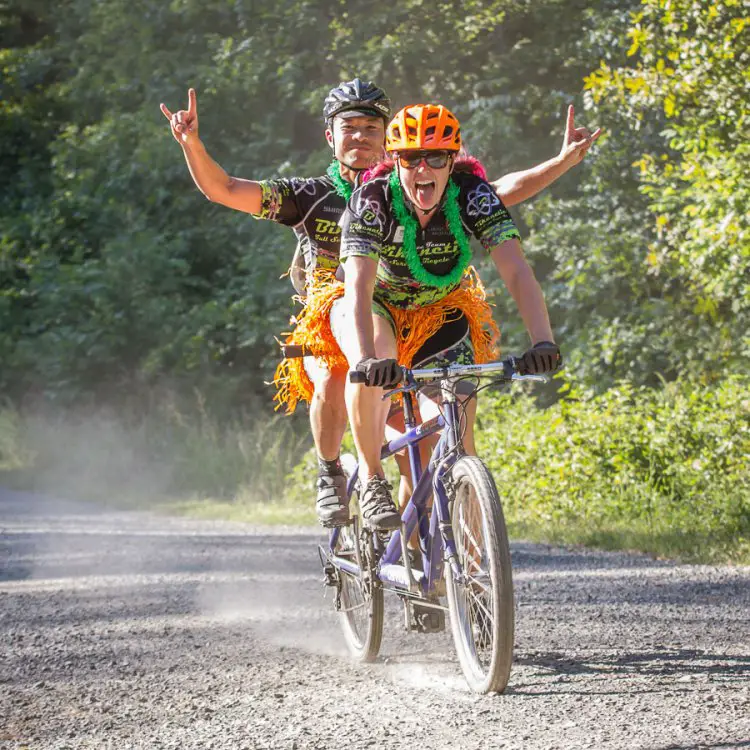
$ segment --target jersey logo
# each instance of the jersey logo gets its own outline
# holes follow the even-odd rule
[[[294,187],[295,195],[307,194],[313,196],[316,194],[317,187],[313,181],[299,181]]]
[[[316,235],[331,235],[336,236],[341,233],[341,228],[336,220],[331,219],[315,218],[315,229]]]
[[[377,201],[370,199],[360,199],[356,207],[355,211],[359,216],[364,224],[369,227],[377,227],[382,230],[385,226],[386,222],[386,217],[383,207]]]
[[[500,200],[492,189],[488,184],[482,183],[468,193],[466,210],[468,215],[472,217],[481,216],[489,216],[496,207],[500,206]]]
[[[398,243],[403,243],[405,230],[404,226],[400,225],[396,228],[393,239],[393,242]]]

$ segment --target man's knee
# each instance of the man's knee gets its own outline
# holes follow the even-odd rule
[[[330,402],[343,403],[344,397],[346,378],[346,371],[332,372],[321,368],[316,374],[316,376],[313,380],[314,392],[314,398],[327,403]]]

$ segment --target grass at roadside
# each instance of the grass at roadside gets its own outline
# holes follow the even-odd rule
[[[479,414],[479,451],[491,468],[500,492],[511,533],[516,539],[617,550],[638,550],[652,555],[708,563],[750,564],[750,383],[732,378],[717,387],[679,383],[648,391],[623,384],[598,397],[569,391],[563,401],[543,411],[524,395],[502,395],[484,399]],[[257,524],[315,525],[314,503],[316,463],[305,424],[287,419],[237,419],[222,426],[202,408],[189,417],[172,410],[133,423],[105,414],[89,417],[22,415],[10,408],[0,409],[0,484],[109,505]]]
[[[570,523],[555,526],[539,522],[515,520],[511,516],[508,520],[508,531],[512,539],[563,546],[578,546],[605,550],[644,553],[656,559],[670,559],[699,564],[717,564],[750,565],[750,537],[740,538],[729,537],[722,539],[697,533],[685,533],[678,531],[655,532],[643,523],[602,526],[598,528],[590,528],[584,523]]]
[[[625,382],[599,396],[570,389],[559,403],[541,412],[528,397],[504,394],[489,398],[480,411],[478,449],[490,466],[504,502],[507,517],[515,532],[537,540],[582,544],[610,549],[635,549],[657,556],[704,562],[750,563],[750,381],[746,378],[730,378],[717,385],[676,382],[659,389],[634,388]]]
[[[211,520],[222,520],[259,525],[279,526],[277,525],[302,526],[318,525],[312,500],[307,507],[298,504],[281,502],[271,503],[246,503],[206,498],[167,500],[156,506],[157,512],[173,515],[186,516]]]

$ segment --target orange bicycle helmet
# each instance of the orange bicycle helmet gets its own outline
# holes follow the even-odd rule
[[[406,106],[397,113],[387,127],[386,134],[386,152],[395,152],[411,150],[443,150],[458,152],[461,148],[460,126],[456,117],[443,105],[418,104]]]

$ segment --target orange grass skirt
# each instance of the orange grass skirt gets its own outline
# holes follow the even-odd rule
[[[423,344],[446,323],[462,315],[467,318],[476,364],[491,362],[499,356],[499,330],[493,318],[484,288],[474,269],[471,265],[466,271],[459,287],[437,302],[416,309],[408,310],[385,305],[393,320],[396,333],[398,361],[402,366],[411,367],[413,359]],[[308,291],[303,310],[291,322],[296,324],[293,332],[286,334],[285,344],[301,345],[313,356],[320,360],[330,372],[347,373],[349,366],[331,330],[330,315],[333,303],[344,295],[344,284],[334,279],[327,273],[316,278]],[[293,412],[299,400],[310,401],[315,388],[306,371],[303,358],[284,359],[278,365],[274,377],[276,410],[286,406],[287,413]]]

